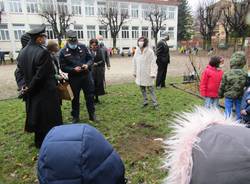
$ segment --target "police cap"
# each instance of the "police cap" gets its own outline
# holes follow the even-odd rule
[[[30,30],[30,31],[27,32],[27,35],[28,33],[31,37],[40,36],[46,36],[46,28],[45,24],[44,24],[40,25],[40,26]]]
[[[77,35],[76,31],[70,30],[69,30],[66,35],[67,35],[67,40],[70,41],[74,42],[77,41]]]

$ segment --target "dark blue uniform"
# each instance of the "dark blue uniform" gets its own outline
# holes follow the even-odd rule
[[[72,113],[73,118],[79,119],[79,109],[80,105],[79,101],[79,97],[81,89],[83,90],[86,102],[87,109],[90,117],[94,114],[95,110],[94,103],[94,86],[90,69],[93,63],[92,57],[85,45],[79,44],[78,44],[76,49],[70,49],[67,43],[66,46],[61,50],[60,55],[60,62],[61,68],[63,72],[68,73],[69,81],[70,84],[74,95],[74,99],[72,101],[72,110],[71,115]],[[82,71],[78,73],[73,69],[77,66],[82,67],[83,63],[88,65],[88,69],[86,70],[82,70]]]

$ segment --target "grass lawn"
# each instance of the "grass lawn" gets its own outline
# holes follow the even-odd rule
[[[125,84],[121,85],[115,85],[106,87],[108,94],[100,98],[102,103],[96,106],[96,112],[101,123],[89,123],[85,106],[85,102],[81,104],[81,121],[91,124],[101,131],[118,152],[121,156],[126,166],[126,174],[130,182],[128,183],[136,184],[140,183],[151,184],[159,184],[166,175],[164,171],[159,168],[163,154],[161,142],[153,140],[156,138],[165,138],[170,131],[169,125],[172,121],[174,112],[175,113],[192,108],[196,104],[201,104],[201,101],[195,97],[170,87],[156,92],[160,106],[159,110],[154,110],[151,105],[143,109],[141,108],[142,98],[138,87],[134,84]],[[24,108],[24,104],[20,99],[12,100],[0,101],[0,184],[30,184],[37,183],[36,178],[36,156],[38,151],[33,145],[33,134],[28,134],[23,131],[25,117]],[[64,122],[70,122],[71,118],[70,114],[71,106],[69,102],[63,102],[62,109]]]

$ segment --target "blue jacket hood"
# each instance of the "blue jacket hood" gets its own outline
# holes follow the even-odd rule
[[[98,130],[86,124],[75,124],[71,125],[64,125],[53,128],[47,135],[40,150],[38,162],[38,177],[40,184],[120,184],[124,183],[124,175],[125,171],[123,163],[118,154],[117,154],[109,143]]]

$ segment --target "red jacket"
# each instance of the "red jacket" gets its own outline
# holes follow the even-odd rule
[[[211,97],[215,98],[218,97],[218,93],[219,89],[223,74],[223,71],[209,65],[208,65],[204,71],[203,71],[201,80],[200,85],[200,92],[201,96],[206,97]]]

